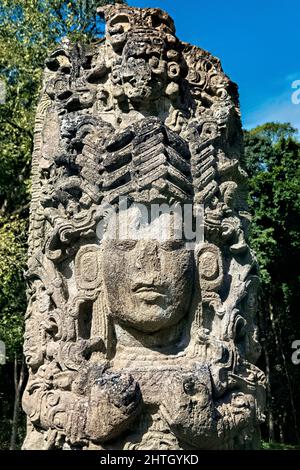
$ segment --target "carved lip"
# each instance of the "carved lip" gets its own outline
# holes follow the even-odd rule
[[[133,290],[134,294],[141,298],[142,298],[149,301],[153,300],[153,301],[159,298],[165,297],[165,295],[161,286],[152,285],[146,284],[139,284],[133,288]]]
[[[155,284],[143,283],[136,283],[138,284],[134,285],[132,290],[135,292],[152,291],[160,293],[163,293],[163,290],[161,286],[153,285]]]

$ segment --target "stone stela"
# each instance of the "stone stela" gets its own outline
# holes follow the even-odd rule
[[[259,424],[264,420],[265,376],[255,365],[261,350],[258,340],[257,317],[259,279],[256,260],[246,241],[250,220],[246,202],[247,175],[242,167],[243,146],[237,87],[224,73],[219,60],[200,48],[181,42],[175,35],[174,23],[168,14],[158,9],[138,9],[118,4],[99,9],[106,21],[106,38],[90,44],[72,44],[67,38],[46,60],[42,91],[37,111],[32,168],[32,193],[27,280],[29,301],[27,310],[24,349],[30,376],[22,400],[28,423],[24,449],[127,449],[131,450],[222,449],[254,449],[260,446]],[[104,237],[110,223],[104,224],[100,237],[97,228],[107,217],[104,207],[112,206],[121,225],[126,220],[138,230],[139,220],[134,212],[136,203],[150,208],[152,204],[204,205],[204,240],[191,250],[174,233],[165,241],[138,237],[124,239]],[[117,205],[120,197],[127,197],[130,205],[124,210]],[[163,214],[165,222],[171,221],[174,214]]]

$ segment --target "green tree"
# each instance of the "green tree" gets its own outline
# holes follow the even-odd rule
[[[258,126],[250,131],[250,135],[259,137],[264,138],[268,141],[274,143],[278,142],[281,138],[286,139],[290,137],[294,137],[297,132],[297,130],[289,123],[269,122]]]
[[[33,131],[35,111],[38,99],[44,62],[49,52],[56,47],[61,38],[67,36],[73,41],[83,40],[88,41],[99,38],[103,33],[103,23],[96,13],[96,7],[115,2],[107,0],[0,0],[0,72],[1,90],[5,85],[6,93],[5,102],[0,104],[0,292],[0,339],[6,342],[8,365],[0,367],[0,411],[6,416],[1,416],[0,424],[0,448],[7,444],[1,443],[2,435],[7,443],[7,430],[11,424],[13,414],[12,407],[13,381],[7,380],[8,372],[17,357],[18,361],[17,368],[21,368],[23,323],[26,301],[23,273],[26,267],[26,248],[30,192],[30,168],[33,145]]]
[[[262,282],[261,309],[262,340],[264,347],[264,360],[267,373],[269,406],[268,416],[269,440],[294,443],[299,442],[299,430],[300,416],[296,404],[300,397],[298,387],[300,371],[291,361],[292,350],[291,346],[293,341],[300,338],[300,319],[299,312],[300,290],[300,144],[294,137],[296,130],[289,124],[268,123],[245,133],[245,161],[250,178],[249,185],[249,203],[253,216],[251,240],[252,247],[256,251],[260,267]]]

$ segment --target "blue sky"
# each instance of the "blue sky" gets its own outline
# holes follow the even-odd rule
[[[127,0],[131,6],[144,7],[158,7],[167,11],[175,21],[178,36],[181,40],[192,43],[206,49],[221,59],[224,70],[239,86],[243,123],[246,128],[250,128],[268,121],[292,122],[294,126],[300,129],[300,105],[293,104],[291,97],[293,92],[292,83],[296,80],[300,80],[300,42],[299,38],[300,8],[300,0],[227,0]]]

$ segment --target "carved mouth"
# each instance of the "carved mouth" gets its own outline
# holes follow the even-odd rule
[[[136,296],[141,299],[149,302],[164,298],[166,296],[163,292],[162,287],[158,286],[150,285],[139,285],[135,287],[134,286],[133,291]]]

